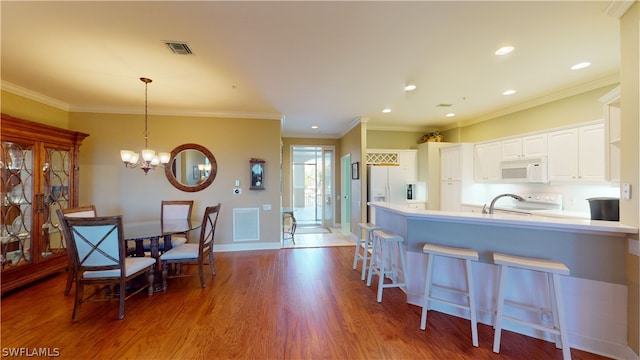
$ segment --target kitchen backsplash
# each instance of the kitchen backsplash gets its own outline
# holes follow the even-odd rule
[[[563,198],[563,210],[567,211],[589,213],[589,204],[586,198],[597,197],[620,197],[620,189],[617,184],[613,186],[605,184],[603,185],[571,184],[556,184],[552,183],[546,184],[530,184],[484,184],[483,188],[477,191],[484,191],[485,201],[488,204],[494,196],[504,193],[554,193],[561,194]]]

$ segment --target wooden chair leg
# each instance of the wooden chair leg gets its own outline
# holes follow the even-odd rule
[[[166,261],[162,263],[162,275],[163,291],[166,291],[167,287],[168,266],[168,265]]]
[[[124,306],[126,295],[126,290],[125,281],[121,280],[119,288],[120,288],[119,301],[119,314],[118,319],[122,320],[124,317]]]
[[[202,258],[199,262],[198,267],[199,275],[201,283],[201,287],[203,288],[207,286],[206,285],[204,275],[204,261]]]
[[[79,284],[79,283],[76,278],[76,285],[75,298],[74,307],[72,315],[72,321],[75,322],[78,320],[78,316],[81,305],[83,293],[83,286]]]
[[[153,294],[154,290],[154,281],[155,277],[153,268],[151,268],[148,273],[148,295],[150,298]],[[163,288],[167,288],[164,285],[163,283]]]
[[[70,293],[71,288],[73,284],[75,277],[75,270],[74,272],[73,268],[69,268],[68,271],[68,276],[66,285],[64,293],[65,296],[68,296]]]
[[[213,253],[211,251],[209,254],[209,263],[212,275],[216,275],[215,266],[213,257]]]

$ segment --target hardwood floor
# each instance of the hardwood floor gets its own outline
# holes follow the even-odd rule
[[[62,273],[23,289],[5,295],[1,301],[1,336],[3,352],[13,348],[48,349],[50,353],[57,350],[62,359],[562,359],[562,353],[551,343],[504,331],[500,355],[492,352],[493,329],[489,326],[479,325],[479,348],[472,347],[469,321],[435,312],[430,312],[426,331],[419,330],[421,308],[406,303],[406,296],[400,289],[385,289],[382,303],[376,303],[377,282],[368,287],[360,279],[360,271],[352,270],[353,246],[215,253],[217,276],[207,275],[207,288],[200,288],[198,277],[171,279],[166,293],[156,293],[150,298],[141,293],[125,302],[125,319],[117,320],[117,302],[82,304],[78,323],[72,323],[73,293],[69,296],[63,296],[66,274]],[[573,359],[604,359],[596,355],[572,349]],[[196,267],[190,266],[187,271],[196,271]]]

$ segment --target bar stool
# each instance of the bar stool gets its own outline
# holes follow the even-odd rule
[[[373,273],[378,273],[379,279],[377,298],[377,302],[382,302],[382,292],[384,288],[401,287],[406,285],[406,276],[407,278],[406,265],[402,244],[404,240],[401,236],[389,231],[381,230],[374,230],[372,253],[369,265],[369,272],[366,285],[370,286]],[[403,283],[398,282],[395,258],[393,255],[393,244],[395,244],[401,261],[401,268],[404,279]],[[385,275],[391,275],[392,284],[384,284],[384,279]],[[377,264],[377,250],[380,249],[381,256],[379,268]],[[387,262],[389,266],[386,266]]]
[[[477,317],[473,278],[472,274],[471,261],[478,261],[478,252],[471,249],[444,246],[427,243],[423,247],[423,253],[427,254],[427,270],[425,282],[424,298],[421,321],[421,330],[425,330],[426,326],[427,314],[430,302],[437,302],[468,310],[470,314],[472,337],[473,346],[478,347]],[[460,290],[433,284],[433,266],[436,257],[446,257],[462,261],[465,267],[466,275],[466,290]],[[467,299],[466,303],[455,302],[435,297],[431,294],[434,288],[460,295],[463,294]]]
[[[362,268],[361,280],[365,280],[367,264],[368,255],[373,243],[373,231],[381,228],[372,223],[359,223],[360,235],[358,238],[355,250],[353,266],[353,270],[357,268],[357,262],[363,259]],[[363,246],[363,254],[360,253],[360,248]],[[364,230],[364,238],[362,235]]]
[[[555,335],[556,348],[562,349],[564,359],[571,359],[569,342],[565,319],[564,308],[560,283],[560,275],[569,275],[569,270],[564,264],[550,260],[521,257],[502,254],[498,253],[493,253],[493,259],[494,263],[499,266],[499,287],[497,301],[497,310],[494,325],[495,329],[493,351],[499,354],[502,325],[502,320],[506,319],[519,324],[550,333]],[[508,268],[516,268],[530,270],[545,273],[549,289],[551,309],[532,309],[532,307],[507,301],[505,302],[509,305],[536,311],[537,312],[551,312],[553,320],[553,326],[523,320],[508,316],[504,314],[505,296],[507,273]],[[534,291],[537,289],[530,289]]]

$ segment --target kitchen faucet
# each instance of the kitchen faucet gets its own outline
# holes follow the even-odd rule
[[[526,200],[522,197],[518,195],[506,193],[507,194],[502,194],[497,196],[491,201],[488,212],[489,214],[493,214],[494,212],[494,206],[497,200],[503,197],[511,197],[521,202],[523,202]],[[485,203],[483,207],[482,213],[485,214],[487,213],[486,207]]]

